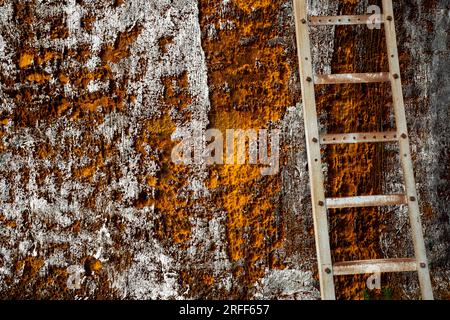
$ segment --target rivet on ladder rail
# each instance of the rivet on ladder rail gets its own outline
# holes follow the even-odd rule
[[[408,138],[406,137],[408,136],[404,133],[400,136],[404,139]]]
[[[316,143],[318,142],[318,139],[314,137],[312,140],[315,144]]]
[[[394,20],[393,19],[392,16],[388,15],[390,16],[387,16],[387,20],[390,21]]]
[[[307,20],[306,22],[306,19],[301,19],[301,22],[304,24],[306,24]]]
[[[323,207],[325,203],[323,201],[319,201],[318,204],[319,206]]]
[[[410,201],[412,201],[412,202],[416,201],[416,198],[412,196],[411,198],[410,196]]]
[[[312,80],[312,78],[311,77],[307,77],[306,80],[307,82],[311,82]]]
[[[420,267],[422,268],[426,268],[427,267],[426,263],[422,263],[424,262],[420,263]]]
[[[326,267],[324,271],[328,274],[331,274],[331,269],[327,267],[327,269]]]

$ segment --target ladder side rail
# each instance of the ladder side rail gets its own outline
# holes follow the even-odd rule
[[[308,153],[308,160],[312,202],[315,239],[317,255],[321,294],[323,300],[335,300],[335,293],[331,255],[327,211],[325,203],[324,180],[322,169],[321,153],[319,141],[319,133],[313,77],[309,29],[307,22],[307,0],[293,0],[296,26],[296,35],[300,72],[303,105],[305,126],[306,144]]]
[[[382,0],[383,6],[385,24],[385,31],[389,64],[391,76],[391,83],[394,109],[398,133],[401,138],[399,142],[401,160],[409,209],[409,215],[413,239],[415,255],[418,263],[418,272],[422,298],[425,300],[432,300],[433,296],[423,234],[419,207],[410,148],[402,88],[395,27],[392,0]]]

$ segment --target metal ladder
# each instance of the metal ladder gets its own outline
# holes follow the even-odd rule
[[[390,71],[377,73],[320,75],[313,75],[309,31],[309,26],[328,25],[352,25],[372,23],[373,16],[366,15],[354,16],[333,16],[309,17],[307,13],[307,0],[293,0],[295,19],[305,126],[306,144],[307,148],[316,246],[322,300],[335,300],[334,276],[374,273],[374,269],[382,273],[393,272],[418,272],[422,299],[432,300],[433,296],[422,228],[409,143],[401,81],[392,0],[383,0],[383,13],[376,17],[376,22],[384,25]],[[332,263],[328,225],[327,209],[384,206],[407,205],[409,209],[409,216],[414,245],[415,259],[386,259]],[[325,198],[321,156],[321,145],[359,143],[379,143],[381,142],[395,142],[399,144],[406,194],[398,195],[365,196],[342,198]],[[319,134],[315,95],[315,84],[326,84],[372,83],[375,82],[391,82],[393,102],[397,129],[395,132],[341,134]]]

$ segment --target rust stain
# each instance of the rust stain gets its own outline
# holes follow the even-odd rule
[[[161,102],[166,105],[172,107],[176,107],[180,112],[187,108],[192,101],[192,98],[189,93],[188,88],[188,72],[184,72],[177,76],[162,77],[162,82],[164,86],[164,95],[162,99],[161,97]],[[190,113],[185,115],[190,117]]]
[[[240,0],[236,0],[235,2],[237,6],[247,14],[249,14],[254,11],[261,9],[266,9],[270,6],[272,1],[268,0],[252,0],[246,1]]]
[[[95,22],[97,19],[95,15],[89,15],[89,14],[85,16],[81,19],[81,27],[87,31],[89,31],[89,32],[93,30],[94,26],[93,26]]]
[[[204,34],[202,44],[207,58],[211,106],[210,119],[210,127],[219,129],[225,134],[225,129],[257,129],[268,128],[269,124],[281,119],[287,107],[294,104],[294,98],[289,89],[292,67],[284,46],[279,44],[271,44],[270,40],[279,36],[283,32],[273,25],[282,1],[232,1],[229,5],[230,9],[225,14],[216,4],[206,1],[200,1],[201,16],[200,21],[203,30],[208,30],[212,24],[217,32],[213,39]],[[227,216],[226,231],[228,256],[234,266],[232,272],[241,287],[231,294],[237,297],[243,298],[251,296],[251,288],[257,280],[264,276],[266,268],[284,268],[284,264],[277,256],[277,250],[283,246],[283,226],[277,224],[278,197],[281,188],[279,176],[262,177],[258,166],[242,165],[211,166],[207,184],[213,192],[213,201],[216,207],[226,211]],[[222,21],[227,21],[229,27],[221,28]]]
[[[41,73],[33,73],[27,76],[27,80],[31,82],[37,82],[38,84],[42,84],[45,82],[50,80],[51,78],[51,76],[47,74]]]
[[[19,61],[19,68],[24,69],[28,67],[33,64],[34,60],[34,55],[33,53],[25,52],[21,54]]]
[[[5,95],[14,100],[16,108],[13,116],[3,112],[0,116],[0,152],[5,149],[2,137],[11,124],[17,129],[67,120],[77,121],[87,128],[101,124],[109,112],[123,110],[125,104],[137,98],[127,94],[128,76],[115,76],[111,70],[111,65],[131,56],[131,47],[144,27],[138,26],[118,34],[115,42],[103,46],[100,53],[101,65],[93,70],[85,67],[86,62],[93,57],[92,45],[81,40],[74,48],[57,52],[53,50],[36,46],[36,40],[51,42],[69,37],[66,14],[57,13],[39,21],[39,26],[45,26],[45,30],[36,26],[34,1],[15,3],[13,27],[17,28],[20,45],[16,47],[15,62],[18,72],[12,75],[0,73],[0,80],[5,86]],[[132,205],[140,209],[155,204],[155,212],[159,215],[155,230],[158,238],[166,245],[186,245],[191,233],[190,219],[195,204],[179,198],[179,190],[186,186],[189,169],[184,166],[176,166],[171,163],[170,154],[174,144],[171,140],[171,135],[175,129],[175,124],[169,115],[168,109],[175,107],[183,111],[192,100],[188,92],[189,76],[186,72],[162,79],[168,97],[160,99],[161,105],[167,109],[162,117],[147,119],[143,124],[135,147],[145,157],[156,160],[161,169],[155,176],[151,176],[143,169],[138,176],[139,182],[155,192],[143,191]],[[50,176],[59,186],[65,178],[92,186],[92,192],[80,201],[84,209],[98,210],[98,194],[103,192],[110,186],[112,179],[120,179],[122,174],[119,165],[106,160],[119,158],[118,142],[121,137],[116,135],[111,143],[105,143],[104,138],[95,136],[90,130],[83,130],[79,142],[62,140],[62,146],[51,145],[48,141],[40,141],[32,148],[33,156],[40,160],[54,160],[59,157],[65,161],[71,159],[89,159],[88,163],[74,162],[69,179],[58,166],[47,168],[39,166],[36,175],[36,184],[42,187]],[[84,286],[76,292],[67,289],[68,274],[66,269],[49,266],[44,267],[44,257],[19,258],[15,261],[17,272],[23,272],[22,280],[15,285],[13,277],[7,277],[6,281],[10,296],[23,298],[50,297],[56,299],[72,298],[77,294],[92,297],[112,298],[116,294],[110,287],[105,265],[92,257],[70,263],[84,265],[91,277],[95,277],[96,291],[94,295]],[[124,222],[115,215],[107,218],[111,226],[111,236],[116,252],[111,254],[109,261],[118,272],[124,272],[133,262],[133,252],[121,252],[125,236],[123,232],[125,228]],[[100,229],[102,222],[87,225],[83,217],[60,231],[69,233],[94,232]],[[81,25],[86,32],[93,32],[95,25],[96,17],[87,15],[82,18]],[[31,178],[30,169],[24,168],[21,172],[20,184],[27,188],[27,183]],[[5,228],[17,228],[17,222],[0,216],[0,224]],[[132,236],[136,239],[149,239],[149,230],[139,230]],[[58,226],[55,222],[45,220],[43,228],[53,232]],[[110,201],[123,201],[123,192],[113,191]],[[9,146],[9,150],[16,155],[25,156],[23,148]],[[144,70],[147,62],[144,56],[139,60],[139,69]],[[41,196],[49,202],[53,201],[47,192],[42,192]],[[99,89],[89,90],[92,82],[100,83]],[[116,6],[122,6],[125,1],[115,1]],[[24,286],[33,288],[24,294]],[[16,40],[4,37],[5,41],[11,42]],[[49,66],[53,71],[52,75],[47,73]],[[144,144],[151,145],[150,153]],[[186,111],[185,119],[189,119],[190,114]],[[73,202],[72,193],[67,200]],[[80,0],[76,5],[85,6]],[[142,72],[136,77],[142,80]],[[30,218],[24,214],[25,220]],[[205,279],[208,283],[213,280]]]
[[[53,51],[45,50],[44,54],[43,55],[38,57],[38,64],[41,65],[56,58],[60,58],[60,53]]]
[[[114,7],[118,7],[124,4],[125,2],[125,0],[115,0],[114,3]]]
[[[171,44],[172,43],[174,38],[171,36],[164,36],[159,39],[158,42],[159,47],[162,54],[166,54],[168,52],[167,45]]]
[[[0,213],[0,224],[3,225],[8,228],[13,228],[13,229],[17,227],[17,222],[15,220],[7,219],[6,218],[3,214]]]
[[[139,208],[154,205],[156,213],[158,217],[155,221],[155,235],[162,242],[168,244],[172,243],[182,245],[189,240],[191,232],[191,225],[189,220],[191,205],[187,199],[180,199],[179,192],[186,184],[190,169],[184,165],[178,165],[173,163],[171,159],[171,152],[176,143],[171,140],[171,136],[175,129],[175,125],[169,114],[164,114],[162,117],[146,121],[143,126],[140,134],[137,138],[135,146],[136,150],[145,157],[156,160],[160,163],[161,169],[156,176],[143,175],[140,179],[146,182],[151,187],[155,189],[155,196],[147,192],[142,192],[134,205]],[[145,146],[149,146],[153,152],[149,153]]]
[[[0,125],[6,126],[7,125],[10,123],[10,119],[8,118],[2,118],[4,119],[0,119]]]
[[[37,276],[41,268],[43,267],[44,263],[44,259],[40,257],[28,257],[23,260],[20,260],[16,262],[16,272],[23,271],[22,275],[21,282],[26,283]]]
[[[93,257],[87,257],[85,260],[84,267],[86,275],[88,276],[92,275],[93,272],[97,272],[101,270],[103,267],[101,261]]]
[[[142,30],[142,26],[138,25],[127,32],[123,32],[119,33],[118,37],[114,45],[109,44],[104,46],[102,50],[101,57],[102,61],[106,64],[106,63],[111,62],[116,63],[130,55],[130,45],[135,42]]]
[[[19,22],[23,23],[27,25],[31,25],[33,23],[34,19],[34,13],[35,5],[34,1],[30,2],[16,2],[13,4],[13,8],[15,16],[18,18]]]

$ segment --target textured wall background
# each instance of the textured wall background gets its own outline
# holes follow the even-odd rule
[[[226,0],[220,1],[170,0],[104,0],[30,1],[0,0],[0,297],[5,298],[107,298],[150,299],[187,298],[244,298],[315,299],[319,297],[304,139],[292,6],[291,0]],[[395,2],[395,7],[406,103],[422,210],[436,297],[448,300],[450,291],[449,148],[448,112],[450,103],[449,4],[446,0],[424,1]],[[172,163],[170,153],[182,131],[209,129],[280,128],[283,132],[280,174],[262,177],[258,166],[207,166],[203,163],[188,167]],[[333,254],[335,261],[406,256],[412,253],[405,208],[330,211]],[[374,194],[402,190],[396,146],[357,146],[324,149],[329,195]],[[393,127],[388,88],[385,84],[318,88],[322,128],[330,132],[380,130]],[[386,70],[383,32],[360,27],[321,29],[314,37],[317,72],[365,72]],[[383,277],[383,293],[371,293],[373,297],[417,298],[417,282],[414,275],[391,275]],[[312,14],[364,13],[368,5],[368,1],[332,1],[311,4]],[[337,279],[340,298],[367,298],[362,276]],[[80,275],[80,288],[74,291],[66,285],[76,273]]]

